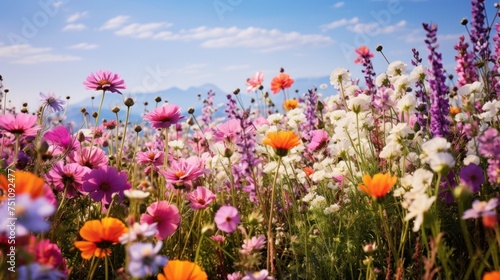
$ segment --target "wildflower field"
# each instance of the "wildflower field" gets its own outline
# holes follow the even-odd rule
[[[116,119],[104,119],[101,115],[107,108],[102,105],[107,96],[121,94],[127,86],[119,74],[109,71],[97,71],[82,79],[84,88],[99,93],[100,106],[94,111],[83,109],[81,124],[47,122],[49,115],[65,111],[65,101],[53,93],[41,94],[39,108],[33,112],[5,107],[9,91],[4,88],[0,119],[0,279],[229,279],[500,279],[500,230],[498,214],[500,202],[500,26],[495,15],[487,19],[483,0],[473,0],[471,20],[463,19],[464,33],[452,51],[439,49],[438,26],[424,23],[426,50],[407,50],[414,54],[411,61],[387,61],[386,69],[374,69],[372,59],[375,55],[385,59],[383,47],[359,46],[355,62],[363,65],[362,73],[352,73],[346,68],[335,68],[330,76],[331,88],[312,86],[308,92],[293,93],[294,76],[283,69],[274,73],[258,72],[246,81],[248,88],[227,94],[227,102],[222,109],[214,105],[215,91],[207,92],[201,112],[157,99],[144,109],[142,123],[130,123],[129,116],[133,110],[142,110],[124,93],[123,105],[112,109]],[[455,72],[444,71],[442,59],[444,55],[455,57]],[[252,95],[252,102],[243,102],[242,95]],[[124,120],[118,117],[119,110],[126,112]],[[225,118],[215,118],[216,113],[223,113]]]

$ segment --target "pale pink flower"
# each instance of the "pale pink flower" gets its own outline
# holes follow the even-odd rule
[[[36,125],[37,121],[37,116],[21,113],[14,115],[7,113],[7,114],[0,116],[0,129],[13,134],[24,137],[35,136],[41,128],[39,125]]]
[[[198,157],[192,156],[187,159],[181,158],[172,161],[169,168],[167,166],[166,170],[159,170],[158,172],[164,176],[167,182],[173,185],[177,188],[182,188],[186,186],[191,186],[192,180],[196,179],[205,173],[202,163]]]
[[[253,252],[251,251],[258,250],[264,248],[266,241],[266,239],[264,235],[258,235],[260,236],[255,236],[249,239],[245,239],[241,249],[240,252],[241,254],[246,255],[247,255]]]
[[[231,206],[222,206],[216,213],[214,219],[215,222],[218,228],[222,231],[228,233],[230,233],[236,230],[237,226],[240,222],[241,220],[238,211],[235,207]]]
[[[198,186],[195,190],[186,195],[187,198],[190,202],[189,206],[195,210],[204,209],[209,206],[207,205],[209,204],[216,199],[216,198],[215,194],[208,189],[202,186]]]
[[[255,91],[260,88],[264,79],[264,75],[263,72],[256,72],[256,74],[252,77],[248,79],[247,80],[246,85],[248,86],[247,88],[247,92],[254,91]]]

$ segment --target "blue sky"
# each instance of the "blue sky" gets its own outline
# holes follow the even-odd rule
[[[175,86],[182,88],[212,83],[227,91],[231,91],[237,87],[245,88],[245,80],[257,71],[264,71],[266,88],[282,66],[293,78],[327,76],[337,67],[349,68],[355,77],[362,77],[359,66],[352,64],[354,47],[365,45],[374,50],[376,45],[381,44],[389,60],[403,60],[409,64],[413,47],[421,51],[422,57],[427,54],[423,40],[425,34],[421,26],[422,22],[438,23],[438,36],[447,68],[453,69],[454,46],[459,35],[466,32],[460,21],[464,17],[470,18],[470,0],[354,0],[348,1],[224,0],[189,1],[73,0],[49,0],[27,1],[2,0],[4,11],[0,19],[0,73],[4,79],[3,85],[11,90],[8,97],[19,109],[21,102],[35,102],[40,92],[52,91],[61,96],[71,96],[73,102],[87,98],[94,93],[85,90],[82,83],[89,74],[98,70],[108,70],[119,73],[128,85],[124,93],[157,91]],[[377,53],[373,60],[378,73],[385,71],[386,63]],[[490,19],[494,14],[493,1],[487,0]]]

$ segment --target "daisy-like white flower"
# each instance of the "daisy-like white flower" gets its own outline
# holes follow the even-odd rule
[[[430,209],[436,198],[435,196],[429,198],[425,192],[416,196],[411,203],[408,208],[408,212],[404,219],[408,221],[415,218],[414,223],[412,230],[415,232],[419,231],[421,226],[424,221],[424,214]]]
[[[149,223],[139,223],[135,222],[129,229],[129,231],[123,234],[119,237],[119,240],[121,244],[125,244],[139,240],[147,238],[152,237],[158,234],[157,223],[147,224]]]
[[[330,76],[330,84],[337,88],[351,84],[351,75],[349,71],[345,68],[337,68],[336,67]]]
[[[398,60],[398,61],[391,62],[388,66],[387,70],[386,72],[389,77],[399,76],[406,73],[407,69],[407,65],[401,61]]]

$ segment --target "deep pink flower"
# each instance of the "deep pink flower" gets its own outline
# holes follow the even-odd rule
[[[222,141],[228,143],[235,143],[235,141],[238,137],[238,135],[242,130],[241,125],[239,120],[235,119],[232,119],[224,123],[218,124],[215,128],[213,136],[214,136],[214,140],[217,142]]]
[[[66,127],[62,126],[58,126],[53,129],[46,132],[43,137],[49,145],[54,146],[53,149],[55,151],[51,154],[56,155],[60,154],[68,149],[72,151],[78,149],[80,145],[76,138],[72,137],[69,131]]]
[[[189,193],[186,197],[190,202],[189,206],[193,209],[196,210],[203,209],[207,208],[210,203],[216,199],[216,198],[215,194],[208,189],[202,186],[199,186],[193,191]]]
[[[238,211],[235,207],[231,206],[223,206],[216,212],[214,220],[218,228],[222,231],[228,233],[230,233],[236,230],[237,226],[240,222],[241,220]]]
[[[95,201],[101,201],[105,204],[109,204],[112,200],[112,195],[117,194],[121,200],[123,198],[123,194],[124,190],[131,189],[131,185],[128,181],[126,173],[117,171],[118,170],[113,167],[105,165],[100,167],[97,169],[91,170],[84,178],[85,182],[83,184],[83,191],[88,192],[91,198]]]
[[[53,165],[51,170],[46,174],[45,179],[46,183],[52,186],[56,190],[62,192],[66,191],[66,198],[72,198],[78,195],[79,193],[86,194],[86,193],[82,188],[84,181],[84,176],[91,171],[88,167],[82,166],[77,163],[69,163],[65,165],[62,161],[58,161]]]
[[[157,235],[158,240],[163,240],[167,237],[172,235],[177,230],[180,220],[180,216],[178,208],[174,205],[170,205],[167,201],[159,201],[151,204],[146,210],[147,213],[141,215],[140,222],[150,224],[157,223],[158,234]]]
[[[67,158],[68,163],[77,163],[83,166],[90,167],[88,168],[95,169],[99,167],[107,165],[108,161],[108,158],[103,150],[99,148],[95,147],[91,148],[86,146],[85,148],[71,152]]]
[[[85,88],[88,90],[96,90],[110,91],[114,93],[122,93],[118,90],[126,88],[124,81],[118,74],[107,71],[102,71],[100,70],[95,73],[91,73],[84,82]]]
[[[327,133],[323,130],[319,129],[317,130],[313,130],[309,132],[311,137],[311,142],[307,145],[307,149],[311,152],[312,152],[325,148],[329,141],[329,137]]]
[[[0,116],[0,129],[11,133],[15,135],[23,136],[24,137],[35,136],[41,127],[38,125],[36,125],[37,121],[37,117],[33,115],[28,114],[20,113],[14,116],[8,112],[7,114]]]
[[[30,245],[28,249],[31,255],[36,257],[35,261],[41,264],[46,265],[59,270],[67,275],[66,260],[62,255],[61,251],[57,244],[52,243],[47,239],[43,239],[37,242],[36,243],[36,239],[33,235],[30,239]]]
[[[172,125],[185,118],[185,117],[180,114],[180,107],[176,105],[171,104],[167,104],[162,106],[155,109],[149,113],[144,116],[144,118],[150,121],[152,127],[156,129],[163,128],[168,128]]]
[[[162,174],[165,178],[167,182],[177,187],[191,186],[191,181],[197,178],[205,173],[203,166],[203,160],[195,156],[193,156],[186,159],[180,158],[171,162],[169,167],[164,170],[157,171]]]
[[[264,79],[264,75],[263,72],[256,72],[256,74],[252,77],[248,79],[247,80],[246,85],[248,86],[247,88],[247,92],[254,91],[255,91],[260,88]]]
[[[148,149],[147,151],[137,153],[137,159],[136,157],[137,163],[148,165],[150,165],[159,166],[163,164],[164,160],[164,152],[162,151],[152,149]]]

